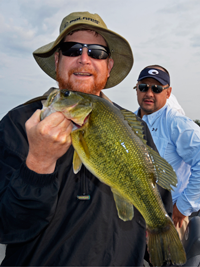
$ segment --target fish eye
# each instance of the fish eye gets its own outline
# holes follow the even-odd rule
[[[65,91],[64,94],[65,97],[67,97],[71,94],[70,93],[69,91]]]

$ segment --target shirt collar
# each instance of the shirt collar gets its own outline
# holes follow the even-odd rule
[[[146,122],[151,126],[155,123],[155,122],[162,114],[167,107],[167,104],[165,104],[162,108],[157,111],[153,113],[148,115],[144,115],[142,119]],[[140,108],[139,108],[137,114],[138,112],[139,117],[140,115]]]

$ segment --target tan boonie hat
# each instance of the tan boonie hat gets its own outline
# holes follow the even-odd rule
[[[62,21],[60,28],[60,33],[56,40],[40,48],[33,52],[33,55],[38,64],[44,72],[45,72],[51,77],[56,80],[55,65],[54,54],[57,49],[60,42],[66,35],[75,30],[80,29],[88,29],[93,30],[100,34],[106,41],[110,50],[112,59],[114,60],[114,65],[107,82],[105,88],[109,88],[114,86],[118,84],[127,76],[131,69],[133,64],[133,56],[132,51],[128,42],[122,37],[116,33],[108,29],[106,25],[99,15],[86,12],[74,12],[65,17]]]

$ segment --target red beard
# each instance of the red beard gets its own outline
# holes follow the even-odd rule
[[[69,79],[67,80],[66,80],[60,76],[58,71],[57,70],[56,79],[57,81],[60,89],[67,89],[73,91],[77,91],[86,93],[91,94],[99,95],[100,91],[104,88],[107,82],[107,76],[99,78],[97,72],[89,70],[84,67],[81,68],[75,68],[69,71],[68,75]],[[84,72],[82,71],[90,73],[92,76],[93,74],[94,82],[95,83],[88,83],[85,81],[77,80],[75,83],[70,81],[70,79],[71,75],[75,75],[72,73]]]

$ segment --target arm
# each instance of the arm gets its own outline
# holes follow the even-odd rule
[[[47,175],[43,175],[35,173],[28,169],[24,161],[16,171],[12,169],[0,162],[2,167],[0,172],[1,176],[0,197],[0,243],[6,243],[4,244],[25,242],[37,236],[48,224],[51,220],[54,214],[57,202],[57,198],[59,187],[59,183],[55,173]]]
[[[200,128],[191,120],[186,117],[178,117],[172,120],[171,129],[171,138],[174,144],[177,154],[177,159],[181,162],[181,160],[191,166],[191,173],[188,181],[185,179],[188,177],[179,177],[179,179],[182,179],[183,186],[185,186],[185,188],[178,198],[176,204],[174,215],[176,211],[177,217],[189,216],[193,212],[198,211],[200,208],[200,147]],[[181,223],[182,219],[175,218],[175,221]],[[180,214],[177,213],[176,206]],[[179,169],[180,168],[185,168],[180,165]]]
[[[27,133],[30,146],[28,146],[25,130],[23,131],[23,121],[20,117],[24,117],[24,112],[19,114],[16,113],[15,120],[18,116],[22,121],[16,121],[6,118],[0,125],[0,132],[1,136],[0,145],[0,242],[5,244],[12,243],[17,243],[24,242],[33,238],[39,234],[48,224],[51,220],[55,212],[57,202],[59,187],[60,186],[55,168],[56,161],[61,155],[65,153],[71,143],[71,139],[65,137],[70,134],[70,126],[66,136],[62,133],[63,129],[67,125],[61,120],[59,124],[60,113],[54,114],[50,120],[39,122],[39,111],[36,111],[26,124]],[[63,138],[69,140],[67,147],[62,144]],[[55,136],[62,141],[57,143],[55,140]],[[50,151],[54,149],[52,154]]]

